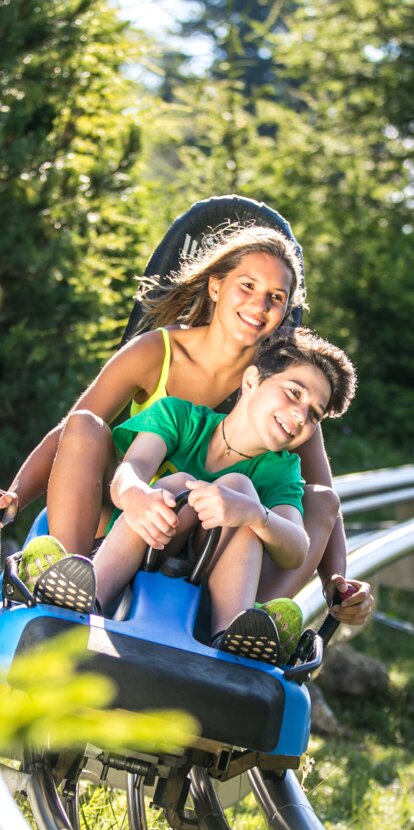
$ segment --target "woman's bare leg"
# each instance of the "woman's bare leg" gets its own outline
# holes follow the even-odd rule
[[[294,597],[309,580],[319,566],[338,517],[339,499],[336,493],[329,488],[315,485],[305,487],[304,502],[304,523],[310,542],[308,554],[302,566],[296,569],[284,570],[275,565],[266,552],[263,558],[263,567],[257,597],[258,601],[263,602],[279,597]]]
[[[68,552],[88,556],[92,549],[95,536],[103,533],[110,515],[108,487],[116,465],[114,448],[111,431],[106,423],[89,411],[79,410],[69,416],[62,433],[49,480],[47,502],[49,530],[50,534],[56,536]],[[101,518],[103,498],[108,506]]]

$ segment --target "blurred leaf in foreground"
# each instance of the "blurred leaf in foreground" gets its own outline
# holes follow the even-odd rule
[[[182,711],[167,710],[138,713],[108,708],[116,693],[116,687],[112,680],[91,672],[76,673],[77,664],[88,659],[87,645],[88,627],[82,626],[33,648],[29,653],[21,654],[16,657],[8,674],[0,673],[0,751],[6,753],[18,746],[31,742],[56,749],[82,746],[87,742],[113,749],[139,748],[146,751],[178,752],[193,741],[200,729],[194,718]]]

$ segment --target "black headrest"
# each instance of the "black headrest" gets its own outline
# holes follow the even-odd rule
[[[293,241],[303,269],[302,249],[294,236],[289,223],[275,210],[252,199],[233,195],[213,197],[196,202],[183,214],[176,219],[148,261],[144,272],[146,276],[160,275],[160,285],[166,280],[168,274],[179,269],[181,254],[194,255],[200,246],[205,247],[218,230],[223,230],[232,223],[237,223],[243,226],[255,224],[280,230],[285,236]],[[142,313],[141,303],[136,301],[123,338],[122,343],[127,342],[136,332]],[[295,309],[291,319],[292,325],[299,325],[302,316],[300,309]]]

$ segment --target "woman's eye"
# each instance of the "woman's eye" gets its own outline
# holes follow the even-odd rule
[[[243,283],[243,287],[244,287],[250,290],[254,288],[254,284],[252,282],[246,281],[244,282]]]
[[[300,398],[300,394],[299,390],[295,388],[292,388],[289,390],[295,399],[299,399]]]
[[[283,295],[279,294],[272,294],[271,297],[272,301],[277,303],[284,304],[285,304],[285,298]]]

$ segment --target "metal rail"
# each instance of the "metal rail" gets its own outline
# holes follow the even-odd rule
[[[347,575],[352,579],[366,579],[390,564],[414,552],[414,465],[405,465],[398,468],[386,469],[352,474],[335,478],[334,485],[341,499],[341,508],[344,516],[375,510],[386,506],[413,503],[413,518],[395,525],[389,529],[365,531],[361,536],[350,538],[347,561]],[[311,624],[327,607],[321,592],[320,580],[316,576],[294,597],[302,609],[306,625]]]

